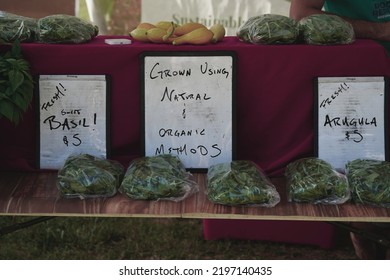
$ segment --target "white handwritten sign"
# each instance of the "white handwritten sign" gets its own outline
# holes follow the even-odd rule
[[[39,88],[38,102],[39,118],[39,167],[43,169],[58,169],[62,167],[67,157],[72,154],[87,153],[97,156],[103,157],[107,157],[107,118],[108,114],[107,110],[107,100],[108,90],[107,81],[108,77],[101,75],[40,75],[38,84]]]
[[[317,79],[317,94],[316,98],[317,122],[316,121],[317,131],[316,140],[317,156],[331,163],[334,168],[344,171],[346,162],[359,158],[383,160],[387,160],[387,135],[386,131],[387,125],[387,104],[386,81],[384,77],[323,77]]]
[[[143,94],[144,110],[144,147],[146,156],[150,156],[162,154],[177,154],[186,168],[191,169],[204,170],[213,164],[232,161],[234,151],[234,93],[235,61],[234,54],[229,52],[208,53],[196,53],[165,53],[161,54],[145,53],[143,57],[143,72],[144,90]]]

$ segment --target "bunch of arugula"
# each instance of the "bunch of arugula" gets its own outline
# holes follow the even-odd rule
[[[30,67],[28,62],[24,58],[21,51],[21,47],[19,41],[15,41],[12,45],[12,49],[5,52],[0,52],[0,118],[4,117],[16,125],[18,125],[32,100],[34,87],[34,84],[32,76],[30,72]]]
[[[306,43],[316,45],[324,45],[345,44],[349,44],[355,42],[355,35],[354,30],[351,24],[340,17],[335,15],[325,14],[314,14],[299,20],[298,25],[299,31],[301,36]]]
[[[288,17],[282,15],[272,14],[265,14],[263,15],[255,16],[248,19],[244,24],[240,26],[237,32],[238,38],[242,41],[251,43],[256,44],[288,44],[295,43],[298,37],[299,32],[296,21]]]
[[[352,189],[352,200],[357,203],[366,204],[384,207],[390,207],[390,163],[386,161],[363,159],[357,159],[347,163],[346,170],[349,182]]]
[[[338,172],[326,161],[316,158],[302,158],[287,165],[286,172],[288,202],[294,202],[332,204],[341,204],[349,200],[351,195],[350,189],[347,178],[345,175]]]
[[[268,179],[265,175],[253,162],[245,160],[239,160],[228,163],[222,163],[213,165],[208,169],[207,180],[207,193],[208,199],[214,203],[233,206],[238,205],[244,205],[257,206],[272,207],[280,202],[280,196],[275,187]]]
[[[163,200],[180,201],[192,194],[198,191],[199,187],[196,182],[190,179],[191,175],[186,169],[178,157],[170,154],[161,154],[161,155],[138,158],[131,163],[126,172],[124,178],[120,187],[120,191],[131,199],[150,200]]]

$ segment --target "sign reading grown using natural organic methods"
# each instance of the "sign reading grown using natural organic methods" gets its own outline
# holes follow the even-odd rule
[[[234,53],[229,52],[203,53],[176,52],[174,53],[144,53],[142,66],[143,86],[143,123],[144,151],[146,156],[152,156],[162,154],[173,154],[179,157],[187,169],[203,171],[213,164],[232,161],[234,154],[234,118],[235,58]]]
[[[315,121],[316,129],[315,140],[317,156],[327,161],[332,164],[334,168],[344,171],[346,162],[356,159],[365,159],[388,160],[387,135],[387,112],[388,108],[387,97],[387,79],[384,77],[321,77],[316,80],[317,91],[315,106],[317,120]]]
[[[108,157],[108,126],[109,124],[108,115],[109,102],[108,98],[109,84],[109,78],[104,75],[40,75],[38,82],[37,109],[39,113],[38,116],[38,141],[39,145],[38,150],[38,166],[43,169],[58,169],[62,167],[67,157],[73,154],[87,153],[95,156],[104,157]]]

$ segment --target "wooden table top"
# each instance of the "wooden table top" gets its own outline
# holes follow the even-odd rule
[[[271,178],[281,196],[281,202],[274,207],[250,207],[246,206],[234,207],[220,205],[210,202],[205,194],[206,173],[193,174],[200,187],[199,192],[181,202],[132,200],[120,193],[110,198],[90,198],[82,200],[77,198],[61,198],[56,186],[57,172],[39,172],[35,173],[17,172],[0,172],[0,215],[49,216],[88,216],[111,217],[148,217],[161,218],[236,219],[271,220],[337,221],[344,221],[390,222],[390,209],[386,208],[361,205],[357,205],[349,202],[341,205],[329,205],[301,203],[292,203],[287,201],[284,178]]]

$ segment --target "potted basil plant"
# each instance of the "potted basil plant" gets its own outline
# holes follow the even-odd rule
[[[26,111],[32,100],[34,87],[34,84],[32,76],[30,72],[30,67],[28,62],[24,58],[21,51],[21,47],[19,41],[14,41],[11,49],[2,47],[0,41],[0,118],[5,118],[14,124],[18,125],[23,115]]]

